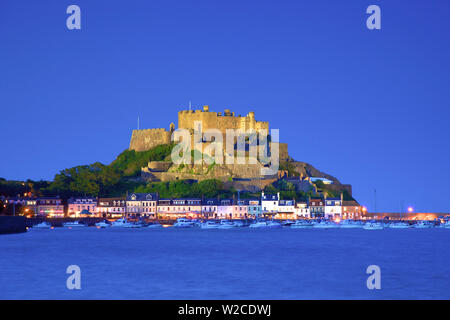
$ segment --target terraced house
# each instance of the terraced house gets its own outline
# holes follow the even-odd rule
[[[158,194],[154,193],[130,193],[126,198],[126,210],[127,214],[133,217],[147,217],[154,218],[156,217],[158,200]]]

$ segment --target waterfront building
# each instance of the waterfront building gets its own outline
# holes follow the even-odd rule
[[[16,209],[14,206],[20,206],[24,207],[21,210],[22,214],[29,216],[32,216],[37,214],[37,198],[33,197],[8,197],[3,199],[5,208],[8,205],[13,205],[13,213],[15,214]]]
[[[126,211],[127,215],[130,215],[136,217],[152,217],[152,218],[156,217],[157,209],[158,194],[154,193],[130,193],[126,198]]]
[[[202,200],[194,198],[182,198],[178,199],[160,199],[158,202],[158,217],[164,219],[174,219],[182,217],[193,218],[200,218],[202,213]]]
[[[73,198],[68,199],[67,203],[68,205],[68,210],[67,212],[69,217],[77,217],[81,216],[82,211],[84,216],[85,214],[86,216],[86,211],[90,213],[94,216],[97,214],[96,207],[97,209],[97,199],[92,197],[77,197],[75,198],[71,197]]]
[[[325,208],[324,201],[325,200],[318,198],[320,199],[311,199],[309,200],[309,204],[310,214],[311,218],[319,218],[324,217]]]
[[[250,218],[257,218],[261,216],[262,216],[261,200],[259,199],[248,199],[248,207],[247,211]]]
[[[220,219],[232,219],[233,215],[234,208],[232,199],[221,199],[219,202],[219,204],[217,210],[217,217]]]
[[[36,215],[40,216],[49,217],[64,217],[64,207],[62,203],[62,200],[58,197],[41,197],[36,199]]]
[[[307,202],[297,202],[295,207],[295,211],[297,218],[309,218],[311,217],[310,213],[310,209],[308,206]]]
[[[295,219],[297,218],[295,208],[295,200],[279,200],[278,203],[277,214],[275,214],[274,219],[284,219],[282,220],[289,219]]]
[[[279,193],[275,194],[266,194],[262,191],[261,198],[261,202],[262,210],[263,214],[277,213],[279,204],[280,195]]]
[[[97,214],[103,217],[108,218],[119,218],[125,215],[126,213],[126,198],[124,197],[119,197],[115,198],[100,198],[98,201],[97,210]]]
[[[217,213],[219,202],[219,200],[217,199],[206,199],[202,200],[202,217],[203,217],[207,219],[217,219]]]
[[[341,194],[341,198],[325,198],[325,203],[324,214],[325,218],[330,219],[343,216],[342,215],[342,196]]]
[[[353,200],[349,201],[343,201],[342,206],[342,218],[345,219],[360,219],[362,216],[362,208],[357,201]]]
[[[233,201],[233,206],[232,219],[246,219],[247,217],[249,204],[247,200],[235,200],[237,201]]]

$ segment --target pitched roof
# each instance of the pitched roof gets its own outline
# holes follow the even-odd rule
[[[131,193],[127,196],[126,200],[129,201],[154,201],[158,200],[158,194],[156,193]]]

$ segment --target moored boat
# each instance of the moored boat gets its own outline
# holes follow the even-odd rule
[[[218,229],[220,225],[220,224],[214,221],[205,221],[207,222],[203,222],[200,226],[201,229]]]
[[[237,226],[233,221],[227,220],[226,219],[222,219],[219,224],[218,229],[227,229],[236,228]]]
[[[282,226],[282,224],[278,222],[271,220],[257,220],[257,221],[249,225],[250,228],[281,228]]]
[[[63,223],[63,227],[73,228],[86,227],[86,225],[85,224],[78,221],[74,221],[72,222],[67,222]]]
[[[291,223],[290,228],[311,228],[313,227],[313,223],[311,221],[305,220],[296,220],[292,225]]]
[[[185,218],[178,218],[176,222],[173,226],[177,228],[189,228],[194,227],[194,223],[190,220]]]
[[[339,223],[339,227],[344,228],[362,228],[364,224],[360,221],[349,220],[349,219],[347,220],[343,220]]]
[[[121,218],[117,220],[113,222],[112,222],[111,226],[114,227],[126,227],[132,224],[125,218]]]
[[[111,224],[106,220],[105,220],[95,223],[95,226],[100,228],[104,228],[111,227]]]
[[[415,228],[423,229],[426,228],[433,228],[434,226],[434,224],[430,221],[418,221],[417,223],[412,226]]]
[[[149,224],[145,227],[150,228],[162,228],[162,225],[160,223],[156,222],[153,222]]]
[[[323,220],[322,220],[313,224],[313,228],[325,229],[334,228],[338,228],[339,226],[335,223],[331,221]]]
[[[364,224],[363,229],[368,230],[379,230],[384,229],[384,227],[382,223],[377,222],[373,221],[369,221]]]
[[[53,226],[49,223],[45,221],[43,222],[42,222],[33,226],[32,228],[41,229],[48,229],[52,227]]]
[[[411,227],[408,223],[404,222],[393,222],[389,224],[389,228],[400,229],[406,229]]]

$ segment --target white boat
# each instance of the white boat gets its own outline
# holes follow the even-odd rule
[[[111,224],[106,220],[105,220],[95,223],[96,228],[97,227],[104,228],[111,227]]]
[[[292,225],[291,223],[290,228],[311,228],[313,227],[313,223],[311,221],[305,220],[296,220]]]
[[[146,226],[146,225],[144,221],[138,221],[136,222],[130,222],[126,225],[124,225],[124,228],[141,228]]]
[[[341,229],[342,228],[362,228],[364,224],[363,223],[359,221],[350,220],[346,219],[348,220],[342,220],[339,225]]]
[[[131,225],[131,223],[125,218],[121,218],[117,220],[113,222],[112,222],[111,226],[114,227],[126,227]]]
[[[214,222],[216,221],[207,221],[203,223],[200,226],[201,229],[218,229],[220,225],[221,224]]]
[[[313,224],[313,228],[325,229],[334,228],[338,228],[339,226],[335,223],[330,221],[322,220]]]
[[[259,220],[249,225],[250,228],[280,228],[282,227],[281,223],[271,220]]]
[[[238,226],[235,223],[229,220],[222,219],[219,224],[218,229],[228,229],[235,228]]]
[[[389,228],[399,229],[403,229],[410,228],[410,225],[408,223],[402,222],[394,222],[389,224]]]
[[[382,223],[376,222],[368,222],[364,224],[363,229],[368,230],[379,230],[384,229],[384,227]]]
[[[432,222],[428,221],[418,221],[417,223],[412,226],[415,228],[423,229],[426,228],[433,228],[434,226],[434,224]]]
[[[176,222],[173,226],[179,228],[189,228],[194,227],[194,223],[190,220],[185,218],[178,218]]]
[[[53,226],[49,223],[44,221],[45,222],[42,222],[33,226],[33,228],[42,229],[48,229],[52,227]]]
[[[448,221],[443,224],[442,225],[443,228],[450,228],[450,220]]]
[[[86,225],[82,223],[78,222],[80,221],[75,221],[73,222],[67,222],[63,223],[63,227],[74,228],[82,227],[86,227]]]

